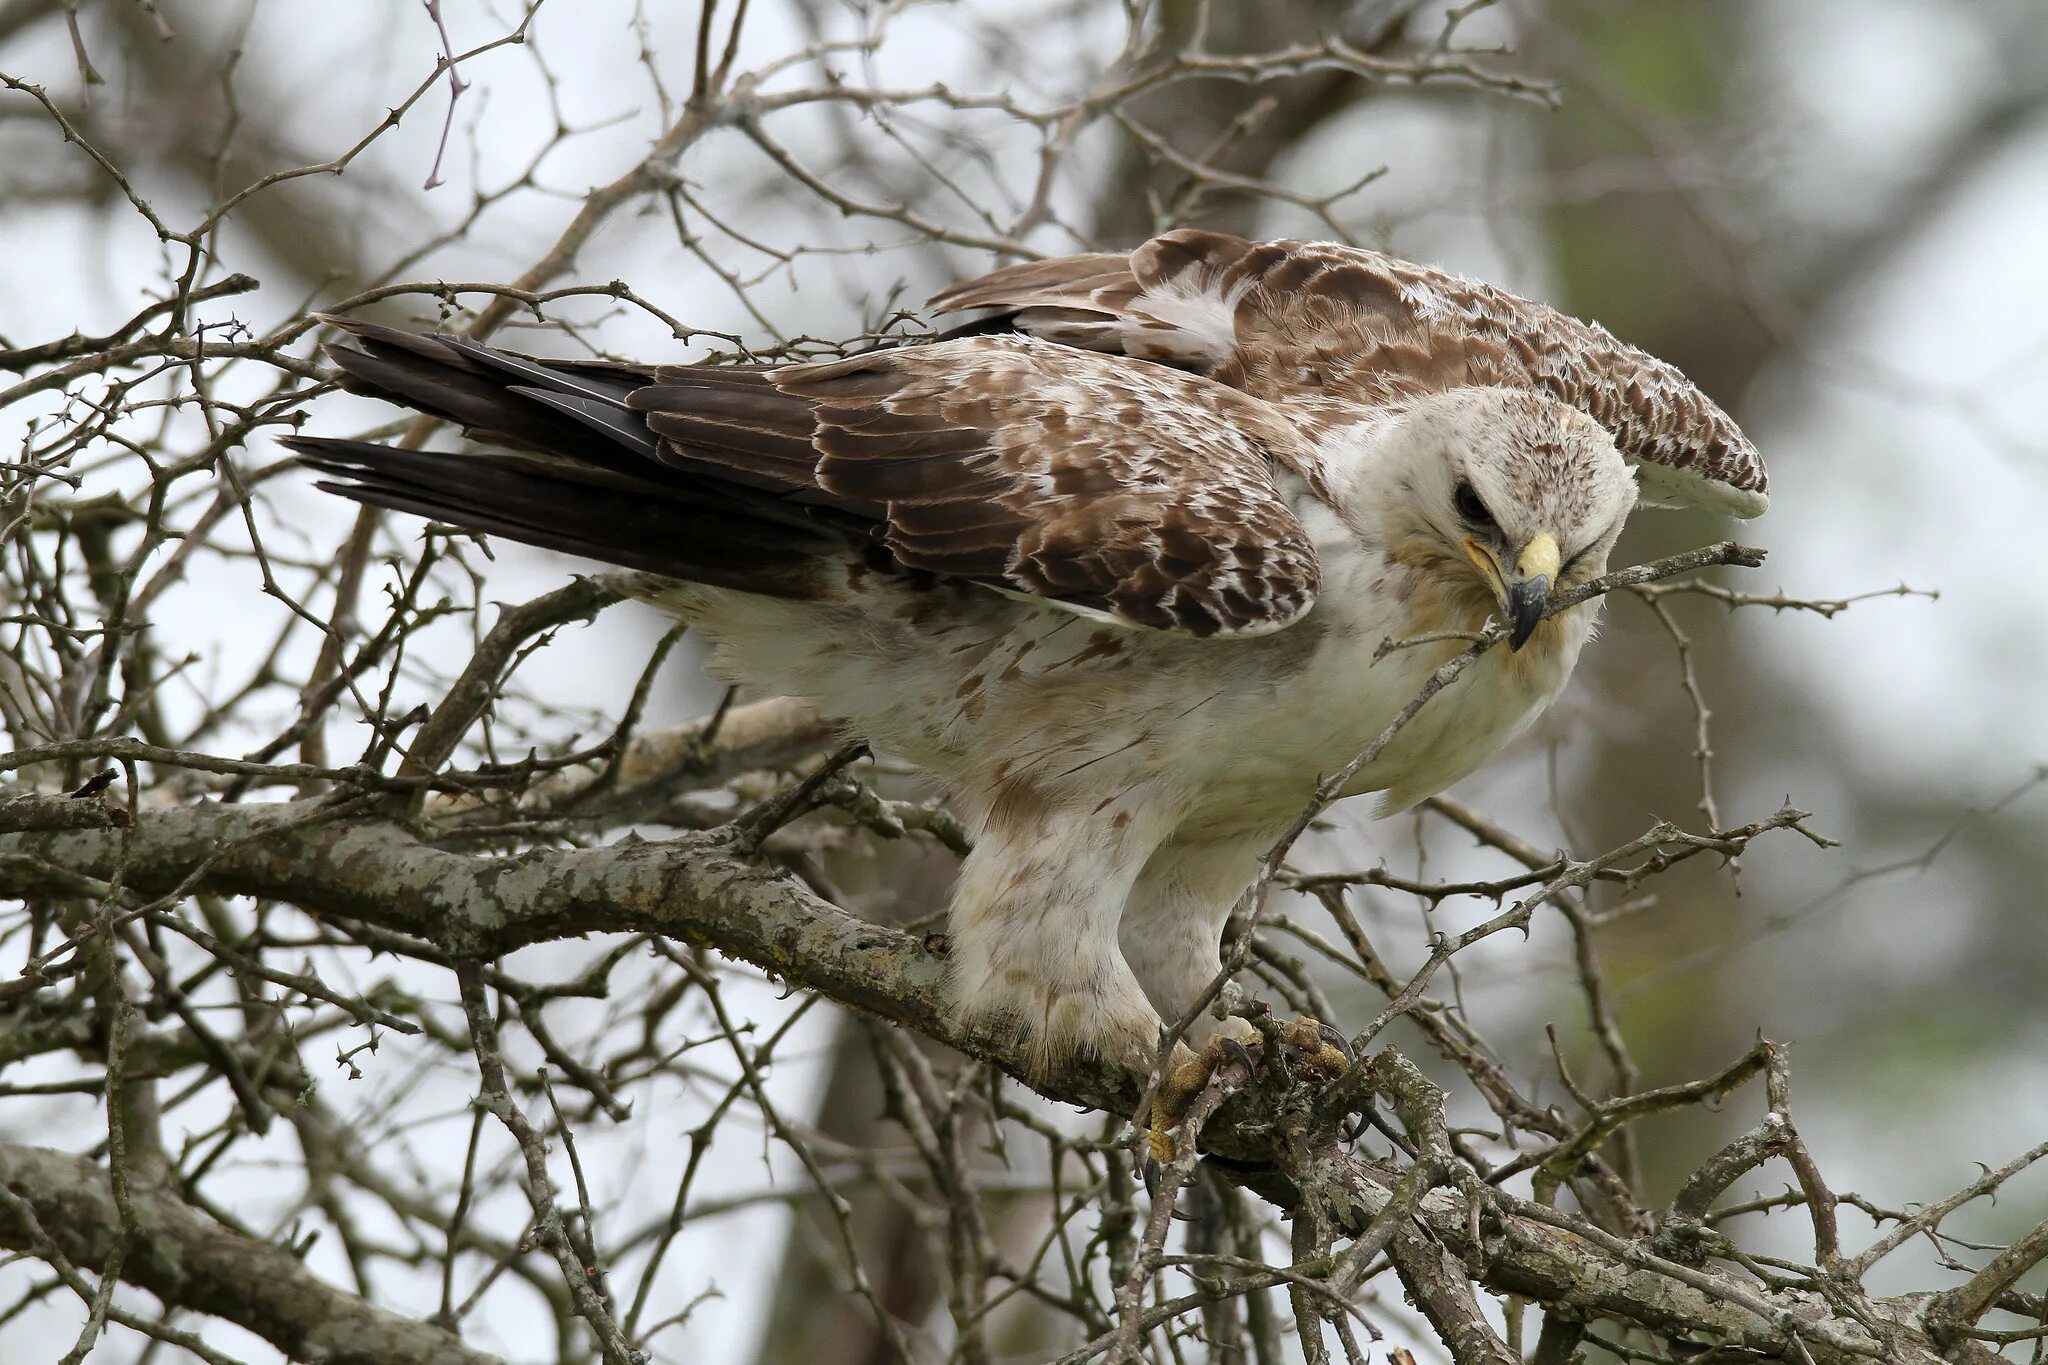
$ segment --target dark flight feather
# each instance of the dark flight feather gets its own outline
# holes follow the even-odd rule
[[[511,355],[466,339],[417,335],[351,319],[328,318],[356,342],[328,348],[343,387],[457,422],[475,439],[521,454],[448,455],[312,437],[288,439],[341,495],[596,559],[722,587],[792,598],[822,595],[857,563],[974,580],[1056,603],[1109,613],[1133,625],[1203,635],[1264,632],[1290,624],[1313,602],[1320,570],[1307,535],[1277,492],[1274,451],[1306,455],[1296,432],[1257,401],[1207,380],[1008,335],[896,349],[780,369],[561,362]]]

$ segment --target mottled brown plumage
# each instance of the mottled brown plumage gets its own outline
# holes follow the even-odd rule
[[[1754,517],[1767,507],[1767,475],[1760,456],[1728,416],[1675,368],[1589,324],[1489,285],[1362,248],[1320,242],[1251,240],[1185,228],[1165,234],[1130,253],[1078,255],[1010,266],[951,288],[932,300],[941,312],[995,308],[1011,315],[1019,330],[1087,349],[1115,352],[1185,368],[1322,421],[1343,421],[1355,405],[1380,405],[1412,394],[1475,386],[1528,387],[1572,406],[1598,421],[1641,472],[1644,499]]]
[[[733,543],[734,520],[761,523],[763,569],[782,596],[804,591],[798,560],[867,543],[892,567],[980,582],[1140,626],[1206,636],[1284,628],[1313,602],[1319,575],[1314,549],[1275,485],[1276,472],[1310,459],[1302,434],[1267,408],[1224,386],[1019,335],[969,338],[775,370],[697,366],[580,366],[518,358],[472,344],[337,319],[361,344],[330,350],[348,388],[397,398],[462,423],[480,440],[556,457],[502,466],[474,525],[636,567],[740,586],[759,555]],[[477,464],[428,453],[354,449],[316,440],[301,445],[314,465],[354,481],[324,486],[385,505],[463,521],[452,486],[476,484]],[[722,560],[693,573],[687,546],[658,543],[663,525],[716,539]],[[580,546],[565,544],[579,506],[548,485],[572,486],[601,508]],[[630,543],[630,558],[606,551]]]
[[[1398,810],[1474,771],[1552,701],[1593,631],[1596,602],[1544,618],[1547,596],[1597,577],[1639,494],[1754,515],[1765,505],[1762,464],[1723,413],[1672,369],[1586,325],[1498,290],[1353,248],[1177,232],[1132,252],[1006,268],[941,296],[943,308],[996,310],[949,337],[834,361],[777,368],[535,361],[478,345],[335,319],[356,343],[330,351],[344,386],[454,420],[493,454],[443,454],[308,437],[289,441],[345,495],[645,571],[626,586],[700,628],[724,677],[819,700],[856,731],[945,781],[977,833],[951,907],[953,989],[963,1013],[1022,1033],[1041,1067],[1077,1050],[1148,1064],[1163,1020],[1177,1017],[1215,976],[1223,921],[1322,775],[1344,766],[1490,616],[1511,624],[1510,648],[1486,653],[1410,721],[1354,784]],[[1380,657],[1385,639],[1433,638]]]

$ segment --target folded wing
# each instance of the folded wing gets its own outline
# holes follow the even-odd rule
[[[358,343],[329,351],[347,387],[453,420],[510,455],[453,455],[315,438],[289,440],[347,496],[611,562],[729,587],[788,596],[813,596],[850,565],[967,580],[1122,623],[1201,636],[1262,633],[1288,626],[1313,603],[1320,570],[1309,538],[1277,490],[1275,464],[1300,455],[1298,434],[1253,398],[1202,379],[1017,336],[976,337],[785,368],[583,365],[532,360],[465,341],[337,320]]]
[[[1164,234],[1127,255],[1091,254],[1014,265],[954,287],[932,300],[940,311],[998,309],[977,331],[1004,325],[1063,344],[1155,361],[1206,376],[1296,411],[1309,421],[1342,421],[1347,408],[1471,384],[1530,388],[1578,408],[1602,424],[1638,470],[1644,501],[1755,517],[1768,507],[1766,468],[1732,419],[1679,371],[1591,324],[1485,284],[1353,246],[1301,241],[1252,242],[1223,234],[1185,229]]]

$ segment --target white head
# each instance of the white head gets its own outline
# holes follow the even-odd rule
[[[1551,594],[1599,577],[1638,492],[1634,475],[1603,427],[1575,408],[1529,391],[1500,388],[1460,388],[1410,399],[1373,424],[1352,468],[1331,480],[1342,513],[1362,539],[1377,543],[1390,560],[1424,576],[1448,600],[1446,606],[1473,615],[1496,615],[1511,628],[1510,645],[1517,650],[1534,634]]]

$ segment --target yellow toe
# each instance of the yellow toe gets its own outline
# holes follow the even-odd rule
[[[1149,1117],[1148,1149],[1152,1158],[1162,1163],[1172,1162],[1175,1154],[1173,1132],[1185,1118],[1190,1107],[1208,1083],[1222,1055],[1217,1039],[1212,1039],[1200,1054],[1184,1052],[1171,1066],[1156,1092]]]
[[[1346,1052],[1329,1040],[1334,1031],[1311,1017],[1303,1016],[1282,1027],[1282,1038],[1292,1051],[1296,1065],[1310,1073],[1312,1079],[1328,1082],[1350,1070],[1350,1062]]]

